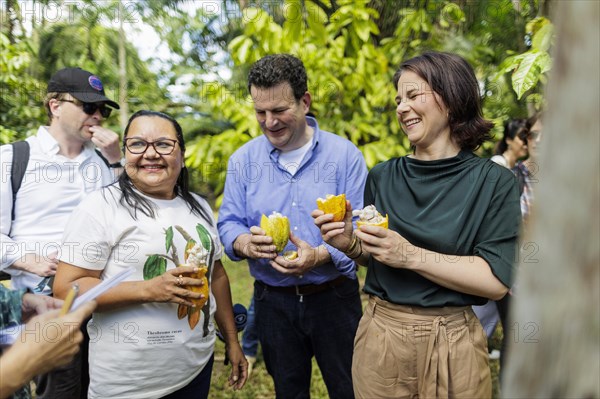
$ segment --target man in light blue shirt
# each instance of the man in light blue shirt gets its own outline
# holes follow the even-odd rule
[[[229,160],[223,203],[219,213],[218,230],[227,254],[233,260],[247,259],[252,276],[256,279],[254,293],[257,330],[267,369],[273,378],[277,397],[310,397],[311,360],[314,355],[321,370],[330,398],[352,398],[351,364],[354,336],[362,313],[354,262],[341,252],[324,243],[310,215],[315,208],[317,198],[344,193],[355,209],[362,208],[367,169],[362,154],[351,142],[334,134],[321,130],[315,118],[307,116],[312,99],[307,89],[306,72],[301,60],[289,55],[274,55],[264,57],[253,65],[249,73],[248,86],[254,105],[257,119],[264,134],[247,143],[234,153]],[[298,259],[288,260],[276,252],[272,239],[259,227],[261,216],[275,211],[288,217],[290,222],[290,240],[284,250],[298,250]]]

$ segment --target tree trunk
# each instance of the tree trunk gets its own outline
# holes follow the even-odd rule
[[[539,181],[535,189],[535,207],[522,246],[527,253],[521,255],[515,300],[512,307],[513,323],[506,330],[514,339],[508,353],[502,393],[507,398],[600,398],[600,311],[600,222],[599,151],[600,101],[599,72],[600,68],[599,37],[600,1],[562,1],[557,3],[557,39],[554,63],[547,91],[548,107],[544,117],[544,137],[541,146],[540,163],[536,177]]]

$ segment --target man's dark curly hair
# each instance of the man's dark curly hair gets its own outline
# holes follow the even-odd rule
[[[284,82],[288,82],[293,90],[294,97],[298,102],[308,90],[307,83],[307,77],[305,68],[301,60],[289,54],[277,54],[265,56],[252,65],[248,75],[248,92],[252,86],[259,88],[272,88]]]

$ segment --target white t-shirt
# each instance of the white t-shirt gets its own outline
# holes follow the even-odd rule
[[[308,151],[312,145],[312,140],[309,140],[306,144],[299,148],[295,150],[284,152],[281,153],[278,160],[279,164],[284,168],[293,176],[295,175],[305,155]]]
[[[89,398],[160,398],[189,384],[200,372],[207,363],[214,350],[215,330],[213,316],[217,306],[211,292],[209,334],[203,338],[204,316],[202,312],[199,322],[193,330],[189,326],[187,317],[179,320],[177,316],[177,305],[172,303],[147,303],[94,314],[88,328],[90,336],[89,364],[90,376]],[[159,200],[145,197],[156,205],[156,219],[151,218],[138,211],[137,220],[132,217],[127,208],[119,203],[121,191],[114,185],[90,195],[76,208],[66,226],[61,251],[61,260],[79,267],[103,271],[101,279],[109,278],[125,268],[134,267],[136,271],[126,281],[144,280],[144,265],[150,254],[172,255],[172,250],[166,251],[166,232],[169,227],[173,228],[173,244],[180,262],[183,263],[186,241],[174,226],[180,226],[191,235],[196,242],[201,242],[195,227],[200,222],[209,232],[215,247],[213,261],[221,258],[222,251],[209,205],[201,197],[195,197],[211,217],[209,222],[191,213],[185,201],[179,197],[172,200]],[[172,260],[167,260],[167,270],[176,267]]]
[[[491,159],[492,161],[507,168],[508,168],[508,164],[506,158],[503,157],[505,156],[499,155],[493,155]]]

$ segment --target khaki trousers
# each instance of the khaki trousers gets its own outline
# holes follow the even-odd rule
[[[488,361],[487,340],[481,325],[470,307],[426,308],[393,304],[372,296],[360,322],[355,340],[352,369],[353,385],[356,398],[490,398],[492,385]]]

